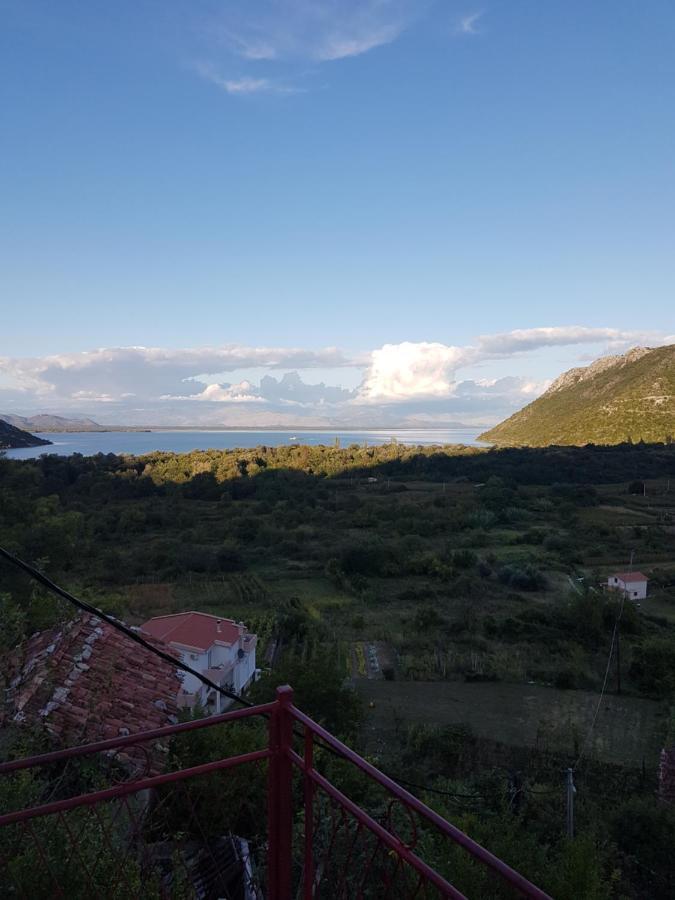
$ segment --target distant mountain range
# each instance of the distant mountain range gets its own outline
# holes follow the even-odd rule
[[[72,419],[50,414],[41,414],[27,417],[11,414],[0,414],[1,420],[17,428],[29,431],[46,432],[103,432],[111,429],[97,423],[90,418]]]
[[[627,441],[665,442],[675,438],[675,345],[656,348],[635,348],[622,355],[603,357],[587,367],[571,369],[559,377],[543,395],[498,425],[482,434],[479,439],[501,446],[529,446],[603,444],[615,444]]]
[[[37,437],[29,432],[16,427],[0,418],[0,450],[28,447],[32,447],[51,444],[51,441]]]
[[[228,424],[206,420],[179,423],[173,422],[126,425],[110,424],[103,425],[90,418],[69,418],[54,414],[39,414],[28,416],[0,413],[0,419],[18,428],[40,433],[119,432],[178,431],[235,431],[244,430],[259,431],[302,430],[331,432],[336,430],[351,431],[364,431],[388,429],[405,430],[461,429],[473,431],[486,426],[485,422],[477,425],[458,421],[445,421],[439,424],[422,419],[418,421],[392,421],[385,424],[379,423],[372,424],[366,420],[332,419],[325,417],[296,418],[287,422],[284,417],[268,420],[259,415],[252,421],[240,421],[228,410]]]

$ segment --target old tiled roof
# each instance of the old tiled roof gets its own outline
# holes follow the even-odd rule
[[[240,634],[246,630],[232,620],[194,611],[184,613],[155,617],[140,626],[142,631],[168,643],[173,643],[184,647],[206,651],[215,643],[233,644],[239,641]]]
[[[97,617],[84,613],[67,624],[33,635],[14,656],[14,675],[9,682],[8,701],[2,716],[5,722],[36,724],[42,723],[61,745],[71,745],[107,739],[162,727],[177,722],[177,694],[181,685],[175,669]],[[173,652],[159,641],[150,638],[150,642],[167,652]],[[150,769],[162,768],[154,758]]]
[[[648,581],[647,576],[642,573],[638,571],[636,572],[620,573],[616,573],[611,576],[619,579],[625,583],[631,583],[635,582]]]

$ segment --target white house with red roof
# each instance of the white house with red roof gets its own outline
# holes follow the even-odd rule
[[[616,573],[608,577],[608,589],[621,592],[628,598],[637,601],[647,598],[647,593],[648,581],[647,576],[638,571],[635,572],[628,572]]]
[[[204,613],[191,611],[177,614],[154,617],[143,624],[141,630],[171,646],[178,653],[185,664],[202,673],[212,681],[237,693],[243,693],[256,677],[256,662],[255,655],[257,636],[249,632],[243,623]],[[183,680],[178,699],[179,706],[188,707],[200,705],[211,713],[221,712],[229,706],[231,701],[189,673],[181,673]]]

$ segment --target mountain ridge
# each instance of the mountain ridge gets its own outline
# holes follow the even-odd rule
[[[561,374],[541,396],[502,422],[480,435],[479,439],[501,446],[540,446],[555,445],[614,444],[627,441],[668,442],[675,434],[675,345],[654,348],[636,347],[621,355],[602,357],[586,367],[575,368]]]
[[[6,414],[0,413],[0,420],[5,422],[17,428],[31,432],[52,432],[59,433],[63,432],[102,431],[107,430],[106,426],[101,425],[90,418],[81,418],[71,419],[57,415],[45,413],[28,416],[22,416],[14,414]]]

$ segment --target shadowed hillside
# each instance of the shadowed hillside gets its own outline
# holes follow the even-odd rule
[[[24,430],[15,427],[0,419],[0,450],[45,445],[50,445],[50,441],[37,437]]]

